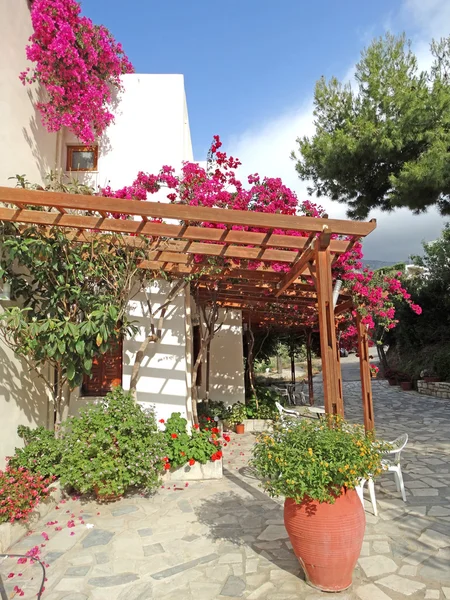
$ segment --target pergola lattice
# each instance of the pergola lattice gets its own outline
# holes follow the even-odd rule
[[[352,308],[352,298],[343,290],[335,309],[333,305],[331,268],[334,260],[375,229],[376,221],[364,222],[265,213],[90,196],[0,187],[0,221],[64,229],[74,238],[91,236],[97,233],[122,233],[127,244],[136,245],[142,236],[152,239],[147,257],[139,266],[157,272],[165,271],[175,278],[197,273],[200,278],[199,298],[208,301],[207,286],[217,281],[217,301],[221,306],[239,309],[264,326],[275,322],[278,327],[295,328],[298,323],[294,314],[307,310],[317,312],[319,324],[325,407],[327,413],[344,415],[344,410],[339,352],[336,340],[335,315]],[[357,315],[357,322],[365,428],[370,431],[374,426],[367,331]],[[214,273],[203,272],[203,263],[212,257],[218,259]],[[290,265],[288,272],[279,272],[270,265],[281,262]],[[220,228],[208,226],[204,224],[220,224]],[[153,218],[170,222],[153,222]],[[121,215],[126,218],[113,218],[112,215]],[[282,230],[291,234],[273,233]],[[334,233],[341,239],[331,239]]]

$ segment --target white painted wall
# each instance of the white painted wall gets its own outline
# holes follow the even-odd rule
[[[139,380],[137,388],[137,399],[143,406],[155,406],[158,417],[166,419],[173,412],[180,412],[186,417],[186,399],[188,395],[187,367],[186,358],[186,318],[185,295],[182,291],[168,307],[164,321],[161,341],[149,344],[149,349],[141,367]],[[124,357],[123,380],[124,389],[129,389],[131,374],[135,356],[140,345],[150,331],[148,306],[144,294],[140,293],[130,303],[129,316],[139,324],[139,332],[134,338],[124,341]],[[154,282],[149,291],[152,299],[153,311],[157,309],[166,299],[171,285],[164,281]]]
[[[16,174],[25,174],[32,183],[42,183],[46,173],[54,167],[56,158],[56,134],[49,134],[42,126],[40,116],[33,104],[44,96],[38,85],[24,87],[19,79],[19,74],[31,64],[26,60],[25,47],[32,32],[31,20],[27,0],[0,0],[0,38],[1,42],[0,67],[0,186],[15,185],[7,178]]]
[[[5,344],[1,342],[0,347],[0,413],[1,417],[0,438],[0,469],[5,467],[5,457],[14,454],[15,447],[23,447],[23,442],[17,435],[17,425],[23,425],[34,427],[41,425],[46,426],[48,422],[48,414],[49,406],[46,389],[42,381],[32,373],[30,373],[25,361],[20,360]],[[0,305],[0,313],[3,309]]]
[[[215,335],[211,343],[210,391],[210,399],[224,402],[227,406],[239,401],[244,403],[245,397],[244,366],[242,328],[242,313],[238,310],[231,310],[227,312],[221,308],[217,324],[224,322],[221,328]],[[206,372],[206,353],[202,363],[202,384],[199,389],[199,400],[205,396]]]
[[[184,160],[189,161],[193,159],[183,75],[131,74],[122,76],[124,89],[119,96],[120,101],[114,111],[116,118],[99,141],[98,172],[77,177],[84,182],[103,187],[109,185],[115,189],[131,184],[139,171],[157,174],[163,165],[170,165],[179,170]],[[61,162],[65,170],[67,144],[77,144],[77,138],[68,132],[64,133]],[[162,191],[157,195],[153,195],[150,199],[164,201],[169,191]]]

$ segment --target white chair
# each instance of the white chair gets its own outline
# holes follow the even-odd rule
[[[397,491],[401,493],[403,501],[406,502],[406,496],[402,473],[400,460],[401,458],[401,453],[408,441],[408,434],[404,433],[394,440],[388,443],[393,447],[385,454],[393,457],[382,459],[382,464],[385,470],[394,473]],[[368,482],[369,493],[373,509],[374,515],[378,516],[374,484],[373,479],[369,477],[368,479],[361,479],[359,485],[355,488],[364,507],[363,492],[365,483]]]
[[[271,389],[273,390],[278,394],[283,397],[287,399],[288,403],[291,404],[292,402],[290,394],[288,390],[289,389],[279,387],[272,384]]]
[[[297,412],[298,411],[285,409],[279,402],[275,402],[276,407],[280,414],[280,419],[284,420],[285,417],[290,417],[299,418],[299,413]]]

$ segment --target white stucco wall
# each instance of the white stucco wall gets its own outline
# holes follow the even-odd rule
[[[25,174],[31,183],[42,183],[44,175],[54,167],[56,156],[56,134],[48,134],[42,125],[40,115],[34,107],[34,103],[43,97],[38,85],[24,87],[19,79],[19,74],[31,64],[26,60],[25,47],[32,32],[29,8],[26,0],[0,0],[0,38],[1,42],[0,69],[0,186],[15,185],[7,177]]]
[[[186,417],[186,399],[188,395],[188,389],[186,355],[186,318],[185,295],[182,291],[168,307],[164,320],[161,341],[154,343],[150,343],[146,356],[141,366],[137,390],[137,399],[143,406],[155,406],[158,417],[166,419],[173,412],[180,412]],[[142,342],[150,331],[149,311],[144,293],[139,293],[130,303],[129,316],[139,324],[139,332],[135,337],[124,341],[124,354],[123,383],[124,389],[129,389],[131,374],[135,356]],[[170,284],[164,281],[154,283],[149,290],[151,295],[154,311],[166,300]]]
[[[30,372],[25,362],[19,359],[4,343],[0,343],[0,408],[1,422],[0,429],[0,469],[5,468],[5,457],[14,454],[15,447],[23,447],[23,441],[17,436],[17,425],[23,425],[34,427],[41,425],[47,427],[49,404],[46,389],[42,381]],[[0,307],[0,313],[4,309]]]
[[[210,400],[222,401],[227,405],[245,401],[244,363],[243,356],[242,323],[242,315],[240,310],[234,310],[226,311],[221,308],[217,324],[224,322],[221,328],[215,335],[211,343],[210,390]],[[203,398],[205,394],[206,374],[206,354],[202,363],[202,384],[199,388],[199,399]]]
[[[183,75],[132,74],[123,76],[123,90],[120,94],[117,106],[114,110],[115,120],[99,141],[98,172],[90,174],[76,175],[79,179],[96,187],[109,185],[115,189],[131,184],[139,171],[157,174],[163,165],[170,165],[179,170],[184,160],[189,161],[193,159]],[[76,137],[66,131],[63,138],[61,164],[65,170],[67,145],[78,143]],[[150,199],[164,201],[169,191],[165,190]]]

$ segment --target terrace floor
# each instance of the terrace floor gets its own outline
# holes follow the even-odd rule
[[[129,497],[108,506],[71,500],[59,504],[31,534],[13,547],[10,552],[23,553],[37,545],[47,565],[46,600],[181,600],[230,600],[236,598],[251,600],[311,600],[339,597],[315,591],[303,581],[299,565],[291,549],[283,523],[283,503],[269,498],[260,490],[247,465],[254,438],[252,434],[234,435],[225,451],[223,480],[165,486],[153,498]],[[340,600],[434,599],[450,600],[450,404],[445,401],[390,387],[383,381],[374,381],[375,417],[379,436],[389,440],[406,431],[411,438],[402,459],[407,496],[406,505],[396,491],[393,476],[385,474],[376,483],[379,517],[373,517],[371,503],[366,503],[367,529],[352,589],[339,594]],[[17,564],[17,560],[7,559],[0,567],[9,598],[15,585],[24,590],[24,598],[35,598],[38,590],[38,567]],[[346,418],[362,422],[360,388],[354,356],[343,360]],[[69,520],[74,520],[75,527],[66,527]],[[320,397],[320,381],[315,389]]]

